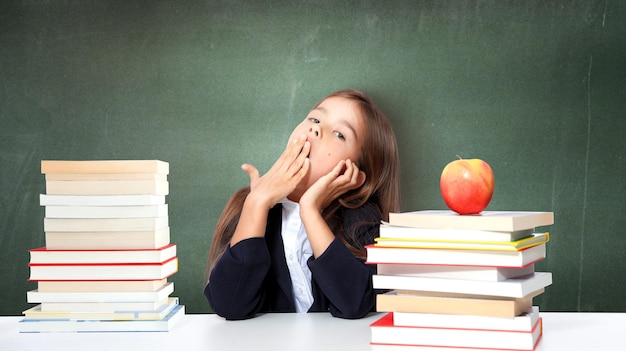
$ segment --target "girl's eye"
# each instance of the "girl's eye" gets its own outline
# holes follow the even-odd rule
[[[345,136],[340,132],[335,132],[335,135],[341,140],[345,140]]]
[[[316,124],[319,124],[320,122],[317,118],[311,117],[310,116],[309,121],[310,121]]]

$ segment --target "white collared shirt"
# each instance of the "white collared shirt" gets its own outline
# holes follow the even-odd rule
[[[285,198],[281,203],[283,207],[282,216],[282,229],[281,231],[285,256],[289,271],[292,283],[293,291],[297,312],[307,312],[313,302],[311,283],[311,273],[306,262],[312,255],[312,250],[306,232],[299,214],[299,204]]]

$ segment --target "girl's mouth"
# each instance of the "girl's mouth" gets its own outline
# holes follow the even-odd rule
[[[308,137],[307,137],[305,141],[305,142],[309,142],[309,146],[310,144],[308,155],[307,153],[306,158],[310,158],[311,153],[312,149],[312,144]]]

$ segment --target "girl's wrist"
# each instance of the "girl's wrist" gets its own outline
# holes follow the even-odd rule
[[[272,200],[259,194],[252,191],[247,196],[244,203],[244,206],[252,208],[257,208],[261,209],[265,211],[269,211],[275,204]]]
[[[255,237],[263,237],[265,232],[268,212],[269,212],[269,208],[268,201],[265,201],[263,197],[256,195],[251,192],[247,196],[244,202],[238,223],[233,236],[230,241],[230,245],[233,246],[242,240]]]
[[[307,218],[314,216],[316,217],[319,216],[321,217],[322,209],[320,209],[316,206],[313,204],[300,203],[300,216],[304,221],[306,217]]]

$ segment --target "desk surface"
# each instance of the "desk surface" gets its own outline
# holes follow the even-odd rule
[[[369,350],[370,333],[369,324],[379,318],[381,314],[373,314],[361,320],[345,320],[331,317],[328,313],[295,314],[269,314],[242,321],[226,321],[215,315],[205,314],[188,314],[169,332],[127,333],[63,333],[27,334],[18,332],[17,322],[23,317],[0,317],[0,350],[20,351],[25,350],[70,350],[87,349],[91,351],[104,350],[183,350],[187,351],[200,350],[290,350],[343,350]],[[583,350],[624,350],[623,336],[626,331],[626,313],[541,313],[544,321],[544,335],[536,351]]]

